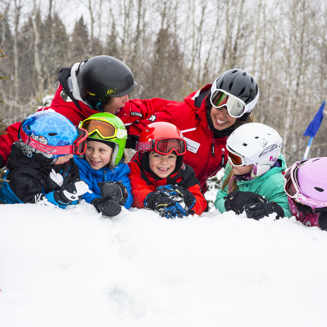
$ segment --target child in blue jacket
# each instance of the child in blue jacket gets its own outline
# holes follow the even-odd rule
[[[125,159],[124,153],[127,137],[127,132],[123,123],[118,117],[112,114],[103,112],[95,114],[80,123],[80,127],[88,131],[87,147],[84,156],[75,156],[74,159],[79,168],[81,179],[87,183],[92,193],[84,194],[83,198],[85,201],[94,205],[97,211],[108,217],[113,217],[117,215],[121,212],[123,205],[127,210],[131,207],[133,200],[130,183],[128,176],[130,172],[128,165],[124,163]]]

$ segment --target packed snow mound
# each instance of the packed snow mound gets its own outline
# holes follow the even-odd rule
[[[315,227],[309,228],[296,221],[294,217],[275,221],[273,215],[257,221],[230,212],[221,214],[216,211],[197,216],[171,220],[159,217],[156,213],[143,209],[124,210],[114,220],[103,217],[89,204],[83,203],[64,209],[35,204],[0,205],[0,325],[4,327],[58,327],[157,326],[168,327],[265,326],[325,326],[325,305],[327,301],[325,250],[327,246],[327,233]]]

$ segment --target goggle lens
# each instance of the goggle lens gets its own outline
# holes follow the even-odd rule
[[[100,120],[99,120],[89,119],[91,120],[86,120],[82,122],[81,127],[85,129],[88,133],[90,135],[94,133],[98,133],[99,134],[101,138],[105,139],[114,138],[116,135],[117,128],[108,122]]]
[[[211,104],[215,107],[218,108],[225,106],[227,107],[227,110],[230,116],[237,118],[241,117],[244,114],[246,106],[244,102],[236,97],[222,90],[216,90],[216,91],[212,93],[210,100],[211,100]]]
[[[155,143],[155,151],[162,154],[169,154],[173,151],[176,151],[177,155],[181,155],[185,154],[186,150],[185,141],[181,139],[160,139],[162,140],[157,140]]]

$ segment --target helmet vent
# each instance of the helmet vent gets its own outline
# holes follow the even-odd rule
[[[324,189],[317,187],[315,187],[313,188],[319,192],[324,192]]]
[[[244,94],[246,87],[243,87],[239,93],[240,96]]]
[[[259,137],[260,136],[256,136],[255,139],[258,139]]]
[[[248,144],[247,143],[243,143],[243,146],[247,146]]]
[[[49,136],[56,136],[58,134],[56,133],[48,133]]]
[[[231,82],[229,86],[229,92],[231,90],[233,86],[233,82]]]

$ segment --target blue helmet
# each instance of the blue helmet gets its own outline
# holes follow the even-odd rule
[[[32,157],[34,153],[41,153],[47,158],[55,158],[69,154],[72,152],[67,151],[67,153],[61,154],[55,154],[47,153],[46,149],[46,145],[55,147],[62,146],[73,145],[79,133],[75,126],[64,116],[50,109],[51,110],[39,111],[28,116],[21,125],[20,137],[22,150],[27,157]],[[33,143],[28,141],[22,134],[25,134],[32,139],[36,140],[36,141],[45,145],[43,152],[41,147],[36,147]]]

